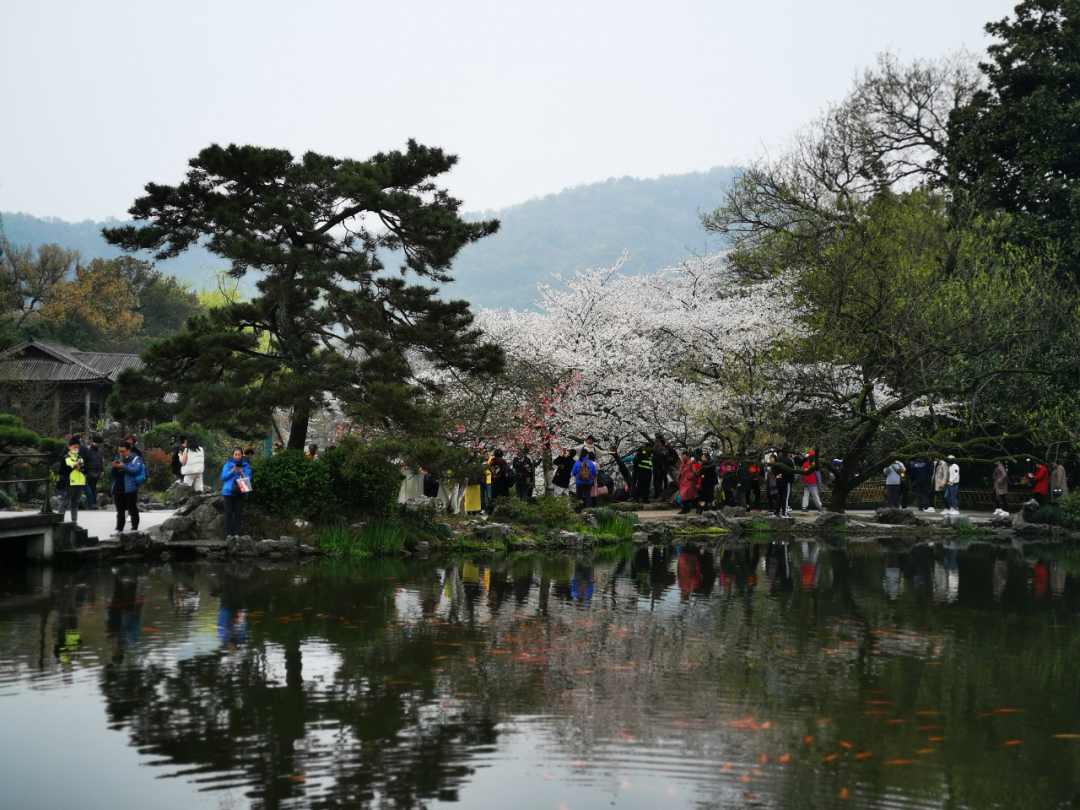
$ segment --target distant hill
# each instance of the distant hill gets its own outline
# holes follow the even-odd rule
[[[471,221],[498,216],[502,224],[500,232],[462,250],[453,266],[454,283],[444,293],[449,297],[464,298],[475,304],[491,307],[531,308],[538,282],[551,283],[551,273],[570,275],[576,270],[612,265],[625,249],[630,252],[623,273],[648,272],[680,263],[692,253],[715,250],[719,244],[701,230],[697,212],[714,210],[720,203],[723,190],[733,181],[736,169],[719,166],[708,171],[649,179],[620,178],[575,187],[500,210],[464,214]],[[119,225],[120,221],[73,223],[54,218],[37,218],[23,213],[2,213],[6,237],[15,245],[54,243],[79,250],[84,260],[117,257],[122,251],[106,243],[99,232],[102,227]],[[158,263],[158,269],[202,286],[213,269],[227,267],[227,263],[202,248],[193,248],[173,259]]]
[[[105,242],[101,234],[101,227],[113,227],[125,223],[115,220],[96,223],[90,220],[74,223],[55,218],[38,218],[27,214],[3,212],[0,216],[3,222],[3,230],[10,243],[17,246],[56,243],[66,248],[78,250],[84,262],[94,258],[110,259],[123,255],[123,251]],[[215,269],[227,267],[227,262],[201,247],[190,249],[176,258],[156,263],[156,267],[165,273],[192,282],[196,288],[203,285]],[[153,255],[143,252],[139,257],[151,260]]]
[[[630,252],[623,273],[649,272],[680,263],[692,253],[718,249],[719,243],[701,229],[697,211],[712,211],[721,203],[723,190],[732,183],[737,169],[719,166],[708,171],[649,179],[620,178],[576,187],[500,210],[465,215],[471,220],[497,216],[503,224],[499,232],[463,249],[454,263],[455,282],[446,293],[489,307],[531,308],[538,282],[550,283],[552,272],[570,276],[576,270],[612,265],[625,249]]]

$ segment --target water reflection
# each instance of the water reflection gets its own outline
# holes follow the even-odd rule
[[[111,736],[108,760],[80,773],[84,756],[64,760],[70,779],[88,785],[137,777],[114,748],[130,746],[158,775],[154,807],[190,807],[193,792],[207,792],[223,806],[281,807],[418,806],[459,801],[484,808],[515,800],[537,807],[681,805],[845,806],[842,792],[862,806],[1043,807],[1066,801],[1080,789],[1080,745],[1067,735],[1080,733],[1080,699],[1075,686],[1080,555],[1062,547],[777,541],[630,549],[607,558],[437,559],[349,564],[319,561],[299,569],[269,564],[131,565],[92,571],[0,570],[0,723],[20,730],[18,745],[6,743],[0,795],[19,798],[15,806],[41,806],[46,785],[24,776],[34,756],[55,752],[56,736],[19,718],[35,692],[102,705]]]

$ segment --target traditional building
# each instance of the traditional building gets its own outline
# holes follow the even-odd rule
[[[22,417],[26,426],[46,435],[61,436],[76,433],[90,434],[104,415],[104,403],[114,386],[119,373],[128,368],[141,368],[143,363],[137,354],[87,352],[71,347],[32,339],[0,354],[0,412],[14,413]]]

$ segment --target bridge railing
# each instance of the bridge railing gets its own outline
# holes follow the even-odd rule
[[[51,503],[51,486],[52,478],[50,474],[43,478],[25,478],[0,480],[0,485],[19,484],[44,483],[45,487],[44,498],[40,514],[53,514]],[[38,453],[9,453],[0,455],[0,459],[23,458],[43,460],[47,462],[54,462],[56,458],[48,454]]]

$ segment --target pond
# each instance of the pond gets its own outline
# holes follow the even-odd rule
[[[1032,808],[1073,807],[1080,790],[1080,556],[1075,549],[1047,546],[844,544],[775,539],[727,546],[617,549],[589,558],[434,557],[359,562],[130,564],[91,569],[0,569],[0,806],[7,808],[328,808],[345,807],[594,808],[863,807]]]

